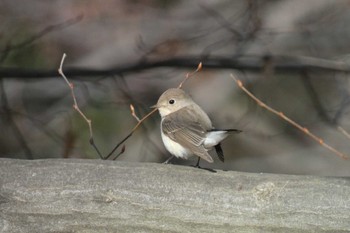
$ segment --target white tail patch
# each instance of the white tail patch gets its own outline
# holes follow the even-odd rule
[[[207,133],[206,138],[203,143],[205,147],[209,149],[210,148],[218,144],[228,136],[228,135],[227,131],[212,131]]]

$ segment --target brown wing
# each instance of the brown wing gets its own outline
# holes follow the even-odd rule
[[[208,153],[206,149],[204,148],[203,143],[205,139],[207,131],[198,121],[191,111],[186,107],[179,110],[174,113],[170,114],[163,118],[162,123],[162,129],[163,133],[173,140],[191,151],[196,155],[208,162],[212,163],[213,161],[212,157]]]

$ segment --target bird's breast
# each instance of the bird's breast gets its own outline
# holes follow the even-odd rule
[[[186,159],[190,156],[190,152],[184,147],[167,136],[161,131],[161,136],[164,144],[166,148],[170,153],[176,157]]]

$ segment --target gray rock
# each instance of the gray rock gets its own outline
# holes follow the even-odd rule
[[[0,159],[0,232],[7,232],[333,232],[350,232],[350,178],[338,178],[269,174],[259,174],[228,171],[219,171],[215,173],[190,167],[145,163],[129,163],[112,161],[60,159],[54,160],[26,160]]]

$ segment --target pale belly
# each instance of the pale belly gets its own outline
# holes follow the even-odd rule
[[[176,157],[184,159],[188,159],[188,158],[193,155],[185,148],[178,143],[174,141],[167,136],[165,136],[161,131],[161,136],[164,144],[166,148],[170,153]]]

